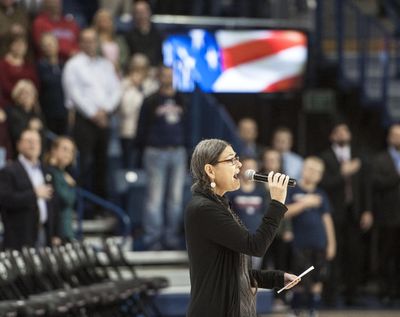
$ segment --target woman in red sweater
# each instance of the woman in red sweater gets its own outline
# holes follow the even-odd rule
[[[38,79],[36,69],[33,64],[28,61],[26,57],[27,53],[28,43],[26,37],[22,35],[10,35],[8,39],[7,52],[4,57],[0,61],[0,89],[2,92],[5,104],[8,105],[11,101],[11,93],[16,83],[21,79],[30,79],[35,85],[38,89]]]

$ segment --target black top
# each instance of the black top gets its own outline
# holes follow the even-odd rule
[[[28,112],[23,109],[20,105],[15,104],[13,105],[9,105],[6,110],[8,121],[9,132],[11,137],[11,141],[14,148],[14,152],[17,153],[17,149],[16,146],[21,134],[25,129],[29,128],[30,120],[37,119],[41,121],[43,125],[45,124],[44,120],[42,116],[38,111],[32,110]]]
[[[162,64],[162,36],[154,26],[155,25],[151,25],[151,30],[147,33],[142,33],[137,27],[133,28],[130,32],[126,34],[125,38],[130,51],[130,55],[137,53],[142,53],[148,57],[152,66],[158,66]]]
[[[178,93],[177,95],[165,97],[158,92],[151,95],[145,99],[141,108],[138,124],[136,139],[137,146],[142,149],[147,146],[156,147],[163,147],[172,146],[174,147],[183,146],[187,147],[190,137],[190,127],[188,126],[187,113],[182,96]]]
[[[3,249],[16,249],[20,250],[23,246],[34,247],[38,238],[39,216],[39,210],[36,197],[33,186],[27,173],[22,164],[18,160],[9,164],[0,171],[0,207],[4,230]],[[55,193],[52,198],[46,201],[48,217],[45,227],[47,243],[49,243],[52,237],[58,237],[60,232],[58,217],[58,198]],[[49,172],[47,168],[41,166],[46,182],[48,177]]]
[[[41,58],[37,64],[39,78],[41,83],[39,97],[40,95],[40,102],[41,108],[47,120],[55,118],[60,118],[62,119],[66,117],[68,112],[65,106],[65,98],[63,89],[62,84],[62,71],[63,65],[59,64],[55,65],[51,64],[47,59]]]
[[[280,221],[287,209],[284,205],[277,201],[273,200],[258,229],[255,234],[251,234],[237,223],[230,211],[227,202],[201,190],[194,190],[192,199],[187,206],[185,217],[185,224],[186,240],[190,264],[191,298],[187,316],[240,317],[240,258],[242,253],[253,256],[263,256],[271,243],[277,231]],[[250,270],[249,275],[251,279],[252,286],[264,288],[282,287],[284,283],[283,271],[268,271]]]
[[[370,178],[367,176],[370,171],[369,163],[364,154],[358,150],[351,147],[351,159],[359,158],[362,163],[360,170],[350,177],[352,197],[352,201],[351,204],[346,203],[345,195],[346,181],[340,172],[341,164],[337,158],[335,153],[331,147],[321,154],[321,157],[325,165],[325,169],[323,177],[320,184],[321,188],[325,190],[331,203],[333,208],[332,215],[335,224],[340,223],[346,223],[350,220],[348,218],[347,205],[351,205],[351,215],[354,221],[358,222],[362,212],[366,210],[371,210],[372,206],[372,196],[370,190]]]
[[[372,175],[374,202],[374,206],[373,210],[375,214],[375,223],[379,226],[397,227],[400,226],[400,176],[396,169],[393,159],[388,151],[385,151],[377,155],[373,163]]]

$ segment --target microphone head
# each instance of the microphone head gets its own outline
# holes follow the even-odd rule
[[[249,170],[246,170],[244,174],[244,178],[247,180],[251,180],[252,181],[254,180],[254,176],[256,172],[253,170],[251,169],[247,169]]]

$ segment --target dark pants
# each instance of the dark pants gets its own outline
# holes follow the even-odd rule
[[[139,152],[136,146],[135,145],[135,140],[131,138],[120,138],[120,142],[122,151],[122,166],[124,169],[128,169],[139,168]]]
[[[277,269],[285,271],[289,271],[291,266],[292,246],[290,242],[285,242],[280,236],[276,236],[267,251],[264,257],[263,267],[265,270],[268,266],[267,260],[273,260],[273,269]]]
[[[68,133],[67,122],[67,116],[60,118],[59,116],[58,118],[46,117],[46,123],[49,130],[58,135],[65,135]]]
[[[400,282],[399,272],[400,268],[400,228],[397,226],[379,226],[378,229],[379,238],[378,242],[379,250],[379,262],[380,296],[392,299],[398,298],[400,296],[400,292],[399,288]]]
[[[334,304],[340,292],[343,295],[344,299],[347,304],[352,304],[356,298],[357,294],[357,290],[361,282],[361,275],[360,271],[361,263],[361,231],[358,220],[354,217],[350,206],[346,212],[347,216],[344,221],[334,221],[337,247],[336,257],[331,263],[327,281],[324,287],[324,300],[329,304]]]
[[[81,115],[77,113],[75,123],[73,134],[79,153],[79,166],[80,170],[79,175],[79,181],[80,185],[94,192],[101,197],[106,198],[107,188],[106,184],[107,166],[107,154],[109,139],[109,128],[100,128],[91,121],[85,118]]]

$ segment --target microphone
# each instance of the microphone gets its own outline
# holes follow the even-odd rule
[[[244,175],[247,180],[262,182],[268,182],[268,176],[266,175],[256,173],[254,170],[250,169],[245,171]],[[288,187],[295,187],[296,185],[296,180],[292,178],[289,178]]]

